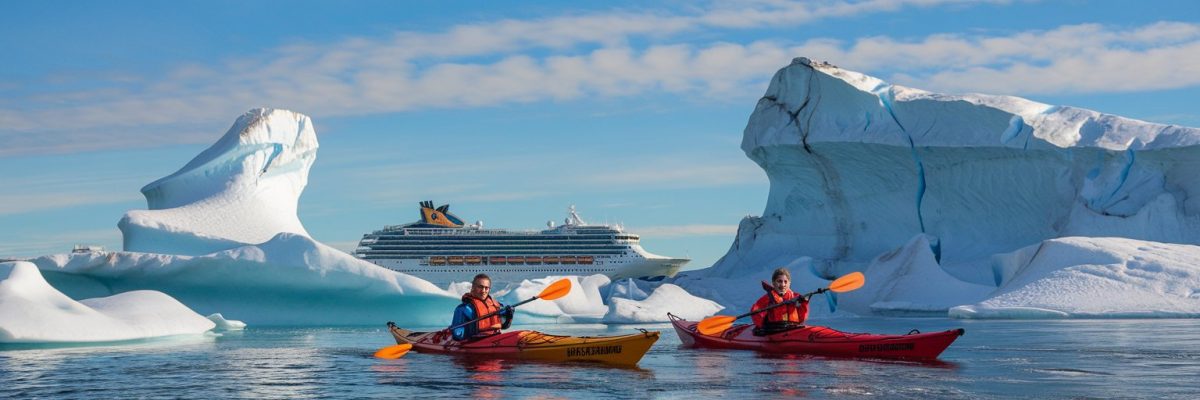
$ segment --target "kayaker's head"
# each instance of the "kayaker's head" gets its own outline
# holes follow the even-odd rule
[[[786,268],[780,267],[773,272],[772,279],[772,285],[776,291],[781,295],[787,292],[790,288],[790,273]]]
[[[482,300],[487,298],[489,294],[491,286],[491,281],[489,276],[481,273],[475,276],[472,281],[472,286],[470,292],[469,292],[471,296]]]

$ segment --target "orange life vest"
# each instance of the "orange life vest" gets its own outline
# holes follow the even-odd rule
[[[754,322],[757,327],[764,327],[769,323],[788,323],[801,324],[806,320],[808,312],[808,302],[804,301],[783,306],[777,307],[765,312],[752,315]],[[782,296],[772,288],[768,284],[764,283],[764,288],[768,291],[753,306],[751,309],[753,311],[765,308],[768,306],[781,303],[785,301],[796,299],[799,295],[789,289]]]
[[[469,294],[465,294],[462,298],[463,302],[469,304],[475,312],[475,318],[501,310],[499,304],[489,295],[486,299],[482,300],[474,297]],[[502,324],[501,316],[498,314],[481,320],[477,322],[477,336],[490,335],[500,333],[499,329],[493,328],[494,325]]]

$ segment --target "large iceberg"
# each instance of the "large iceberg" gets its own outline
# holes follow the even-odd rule
[[[286,110],[254,109],[239,118],[221,138],[178,171],[143,187],[149,210],[130,210],[120,221],[126,251],[58,254],[33,259],[52,285],[74,298],[96,297],[143,289],[160,290],[205,314],[219,312],[254,325],[378,324],[389,320],[415,325],[444,324],[458,299],[427,281],[384,269],[309,238],[295,212],[318,146],[309,117]]]
[[[198,335],[214,328],[216,324],[167,295],[156,291],[130,291],[106,297],[75,301],[49,285],[34,264],[23,261],[0,263],[0,343],[77,343],[122,341],[180,335]]]
[[[1086,307],[1092,296],[1066,296],[1064,302],[1047,302],[1011,285],[1032,280],[1084,278],[1092,259],[1106,254],[1106,265],[1124,265],[1111,259],[1147,257],[1145,253],[1168,247],[1174,256],[1157,260],[1162,273],[1143,272],[1147,279],[1167,281],[1196,273],[1194,258],[1200,238],[1200,181],[1194,173],[1200,166],[1200,129],[1144,122],[1072,107],[1048,105],[1010,96],[938,94],[902,86],[800,57],[775,75],[744,130],[742,150],[767,173],[771,185],[763,216],[743,218],[730,251],[712,267],[680,281],[687,289],[704,296],[702,284],[693,289],[686,280],[734,279],[751,273],[765,280],[771,268],[805,260],[802,274],[828,280],[853,270],[867,271],[868,283],[859,293],[842,296],[844,308],[857,313],[942,314],[957,305],[979,303],[972,308],[956,308],[955,316],[985,317],[1015,314],[996,311],[1023,306],[1054,309],[1066,316],[1196,315],[1200,308],[1194,297],[1146,289],[1156,285],[1115,285],[1107,309]],[[1141,243],[1131,248],[1118,239],[1094,239],[1085,247],[1093,251],[1065,251],[1057,263],[1022,269],[993,268],[995,257],[1032,246],[1055,248],[1078,242],[1065,237],[1122,237]],[[1174,299],[1165,303],[1121,300],[1147,297],[1148,292]],[[736,307],[721,300],[724,294],[712,294],[722,305]],[[1047,268],[1077,273],[1047,273]]]
[[[149,209],[128,211],[118,224],[122,232],[126,251],[189,255],[200,255],[240,246],[262,243],[283,232],[309,236],[297,217],[298,199],[307,183],[308,172],[315,159],[318,145],[312,124],[308,116],[284,110],[254,109],[241,116],[223,137],[176,172],[141,188]]]

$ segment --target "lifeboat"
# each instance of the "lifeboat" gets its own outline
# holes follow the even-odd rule
[[[565,264],[576,264],[577,260],[575,256],[563,256],[561,257],[560,258],[560,263]]]
[[[578,264],[583,264],[588,265],[593,264],[593,256],[578,256],[577,260]]]
[[[525,259],[525,263],[528,264],[539,264],[542,262],[542,258],[539,256],[527,256]]]
[[[442,256],[432,256],[428,258],[429,265],[445,265],[446,263],[446,257]]]
[[[466,264],[471,265],[477,265],[482,263],[482,257],[478,256],[467,256],[464,260]]]
[[[543,263],[546,264],[558,264],[560,259],[556,256],[546,256],[544,257],[543,258]]]
[[[490,256],[492,257],[488,257],[488,263],[491,264],[495,265],[500,264],[505,264],[507,261],[505,256]]]
[[[447,263],[450,265],[463,265],[464,263],[464,257],[460,256],[451,256],[447,257]]]
[[[510,256],[508,257],[507,258],[507,263],[511,265],[514,264],[524,264],[525,262],[525,257],[521,256]]]

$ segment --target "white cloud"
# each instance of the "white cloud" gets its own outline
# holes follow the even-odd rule
[[[947,34],[932,35],[919,40],[907,41],[884,37],[861,38],[850,44],[828,39],[813,40],[793,48],[793,52],[828,61],[847,68],[877,74],[895,82],[930,90],[1003,94],[1097,93],[1182,88],[1200,84],[1200,24],[1161,22],[1130,29],[1114,29],[1096,24],[1069,25],[1046,31],[1031,31],[1002,36]]]
[[[292,109],[318,118],[439,108],[469,108],[505,104],[668,93],[716,102],[742,102],[757,96],[773,72],[795,56],[809,56],[920,88],[1012,94],[1077,93],[1167,89],[1200,85],[1200,24],[1162,22],[1126,30],[1090,24],[998,35],[937,34],[913,40],[866,36],[850,42],[818,37],[795,45],[783,39],[692,44],[686,33],[705,30],[794,26],[812,21],[964,2],[948,0],[878,0],[857,2],[819,2],[752,1],[716,4],[716,8],[680,16],[641,10],[529,20],[510,20],[454,26],[441,33],[401,32],[385,39],[352,38],[333,43],[295,44],[268,51],[262,57],[224,60],[212,65],[185,64],[159,79],[122,80],[118,90],[59,92],[24,101],[3,101],[0,106],[0,156],[29,152],[62,152],[197,140],[190,135],[161,135],[162,130],[227,120],[251,107],[268,106]],[[87,135],[102,135],[108,140],[81,140]],[[633,39],[647,39],[653,44],[635,46]]]

